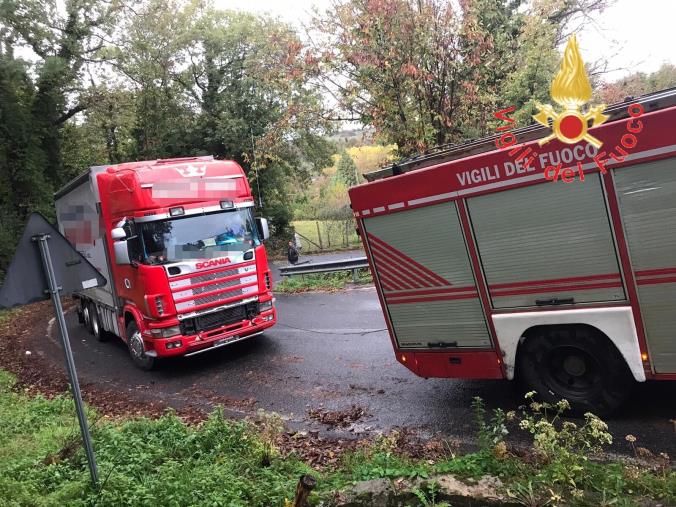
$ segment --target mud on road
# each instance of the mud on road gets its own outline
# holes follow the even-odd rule
[[[120,339],[99,343],[78,323],[74,310],[66,314],[76,363],[86,400],[105,414],[142,414],[156,417],[170,407],[186,420],[199,421],[216,406],[222,406],[227,417],[253,416],[258,409],[278,412],[287,423],[289,444],[309,452],[327,445],[326,454],[310,459],[317,462],[330,460],[335,453],[327,447],[358,445],[357,440],[395,429],[434,442],[445,439],[460,447],[470,447],[476,436],[470,404],[475,395],[483,398],[489,408],[515,409],[520,403],[510,382],[433,379],[421,379],[396,362],[374,289],[368,288],[342,292],[276,296],[280,323],[259,337],[190,358],[178,358],[163,362],[156,371],[146,372],[134,368]],[[62,352],[55,338],[55,329],[46,330],[53,313],[47,301],[25,308],[11,324],[0,330],[0,366],[16,373],[23,384],[46,394],[66,391]],[[614,452],[631,452],[624,435],[635,434],[639,444],[653,451],[676,455],[676,433],[671,419],[676,418],[676,382],[640,384],[630,402],[608,422],[615,437]]]

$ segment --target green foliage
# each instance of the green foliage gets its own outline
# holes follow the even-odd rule
[[[630,74],[615,82],[603,85],[596,93],[598,100],[606,104],[610,104],[623,101],[630,96],[637,96],[656,91],[676,87],[676,66],[665,62],[657,71],[651,74],[647,74],[640,72]]]
[[[325,273],[302,275],[298,275],[286,277],[281,281],[275,284],[274,288],[275,292],[282,293],[295,293],[320,290],[323,291],[329,291],[342,289],[349,285],[354,283],[351,272],[338,272],[334,273]],[[357,284],[363,284],[372,283],[371,275],[367,269],[361,269],[358,271]]]
[[[353,221],[319,220],[293,220],[292,225],[293,229],[301,235],[302,253],[306,253],[336,249],[337,248],[354,247],[362,245],[359,237],[356,233],[355,226]]]
[[[535,2],[482,0],[455,2],[444,0],[381,0],[366,2],[359,0],[343,0],[335,3],[328,13],[315,21],[315,28],[322,43],[315,47],[317,66],[327,78],[324,82],[330,93],[338,98],[341,116],[347,115],[375,128],[377,137],[397,145],[399,154],[406,156],[437,146],[487,134],[493,127],[492,112],[514,104],[520,109],[516,119],[529,122],[533,102],[548,97],[549,86],[559,60],[557,49],[566,27],[572,19],[586,19],[590,13],[604,9],[607,3],[603,0],[544,0]]]
[[[84,453],[79,446],[65,445],[79,440],[73,403],[69,396],[52,398],[32,397],[17,392],[14,378],[0,369],[0,504],[9,506],[164,505],[282,506],[293,494],[299,475],[312,471],[294,456],[280,457],[276,447],[282,424],[279,415],[260,412],[254,421],[230,421],[218,409],[201,426],[188,426],[171,413],[155,421],[143,418],[115,421],[99,418],[89,409],[90,421],[94,421],[92,434],[102,482],[100,492],[91,488]],[[499,476],[515,501],[527,506],[560,505],[637,505],[639,496],[648,497],[667,505],[676,502],[676,474],[665,461],[653,469],[627,465],[621,461],[603,462],[583,458],[609,440],[603,423],[590,416],[584,426],[563,428],[559,415],[566,405],[524,407],[521,419],[514,413],[504,414],[504,419],[519,422],[533,435],[534,454],[524,461],[508,452],[502,454],[489,449],[458,456],[450,451],[434,460],[416,460],[402,454],[403,435],[395,431],[341,457],[339,465],[322,472],[313,502],[353,483],[378,478],[430,479],[414,491],[423,505],[444,505],[437,502],[438,490],[434,477],[449,472],[459,477],[477,479],[487,474]],[[474,402],[485,419],[478,429],[492,437],[502,434],[503,416],[488,417],[484,406]]]
[[[337,171],[336,175],[349,187],[357,184],[357,167],[351,156],[349,155],[347,151],[343,151],[340,155],[340,158],[337,167]]]
[[[436,482],[432,481],[423,488],[415,488],[413,492],[421,503],[422,507],[452,507],[448,502],[436,502],[436,497],[438,493],[438,485]]]
[[[479,444],[482,449],[493,449],[493,447],[504,440],[509,433],[505,424],[505,415],[503,410],[499,409],[494,410],[490,421],[486,421],[486,410],[483,400],[479,397],[475,397],[472,402],[472,407],[474,411],[475,419],[475,423],[477,427]]]
[[[284,499],[292,495],[299,475],[308,472],[308,468],[295,458],[282,458],[272,454],[269,466],[261,466],[261,458],[271,442],[260,438],[256,427],[246,422],[227,421],[218,410],[200,427],[189,427],[172,414],[153,421],[141,418],[122,422],[102,421],[93,430],[94,445],[102,481],[101,492],[94,491],[90,485],[83,451],[78,448],[72,455],[45,460],[49,456],[57,456],[64,443],[78,433],[72,401],[67,396],[47,400],[41,397],[29,398],[11,391],[12,377],[0,371],[0,500],[0,504],[9,506],[32,505],[208,505],[265,507],[284,504]],[[276,433],[270,432],[267,437],[274,440]]]

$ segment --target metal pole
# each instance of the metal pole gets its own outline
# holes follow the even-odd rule
[[[98,472],[82,398],[68,335],[67,328],[59,295],[59,290],[47,241],[51,237],[47,234],[32,237],[39,246],[45,272],[54,309],[60,337],[63,348],[73,396],[75,401],[76,409],[82,437],[88,462],[92,483],[98,487]]]

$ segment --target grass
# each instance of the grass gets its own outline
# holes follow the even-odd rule
[[[344,235],[345,226],[343,222],[338,222],[315,220],[297,220],[292,222],[292,224],[297,232],[316,244],[313,244],[304,239],[300,239],[303,249],[303,253],[317,252],[322,251],[318,246],[320,243],[317,228],[318,223],[322,239],[321,244],[325,250],[355,247],[361,246],[361,241],[357,235],[353,225],[349,225],[348,245],[345,244]]]
[[[330,291],[343,289],[354,283],[351,272],[336,272],[334,273],[299,275],[285,277],[279,282],[275,284],[274,291],[280,293],[296,293],[312,291]],[[372,283],[372,279],[368,269],[360,269],[358,272],[357,284],[365,284]]]
[[[595,418],[587,429],[555,429],[535,412],[522,418],[534,424],[530,428],[538,434],[533,447],[544,454],[531,453],[529,458],[508,452],[502,441],[504,422],[513,416],[496,410],[491,418],[481,404],[476,405],[479,451],[455,456],[451,446],[442,447],[433,459],[410,459],[399,452],[406,445],[397,431],[343,455],[339,463],[323,471],[313,470],[293,454],[282,458],[274,444],[283,428],[277,414],[261,413],[257,422],[227,420],[218,409],[200,426],[187,425],[171,413],[155,420],[140,418],[120,420],[101,419],[89,409],[90,422],[95,421],[92,432],[102,485],[98,491],[91,487],[83,451],[77,439],[78,431],[72,400],[66,396],[47,399],[18,392],[13,376],[0,369],[0,506],[115,506],[126,505],[177,506],[188,505],[272,507],[288,505],[300,475],[311,472],[318,480],[318,487],[311,497],[311,505],[356,482],[372,479],[423,479],[416,492],[423,505],[434,505],[436,494],[435,475],[451,473],[458,477],[476,479],[488,474],[501,478],[513,500],[521,505],[638,506],[645,497],[669,506],[676,502],[676,473],[669,466],[633,465],[618,461],[604,463],[588,460],[588,452],[571,453],[577,443],[593,447],[596,439],[604,434],[604,424]]]
[[[268,467],[260,465],[267,446],[248,423],[228,421],[217,411],[200,427],[189,426],[170,413],[156,421],[142,418],[123,421],[100,420],[93,428],[92,435],[103,488],[98,492],[91,487],[83,451],[78,445],[71,456],[59,456],[59,450],[79,435],[72,401],[67,397],[59,397],[49,400],[13,392],[13,377],[0,369],[0,506],[159,505],[262,506],[284,505],[284,499],[292,495],[299,475],[311,470],[297,458],[273,459]],[[96,419],[96,414],[89,412],[90,422]]]

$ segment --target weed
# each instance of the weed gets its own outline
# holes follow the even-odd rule
[[[421,503],[423,507],[452,507],[448,502],[437,502],[436,500],[439,490],[438,482],[432,481],[427,484],[425,488],[416,488],[412,491]]]
[[[261,465],[265,467],[270,466],[273,456],[277,452],[276,443],[279,436],[284,429],[284,424],[280,415],[273,412],[267,412],[260,408],[257,412],[257,423],[259,430],[258,434],[262,445]]]

